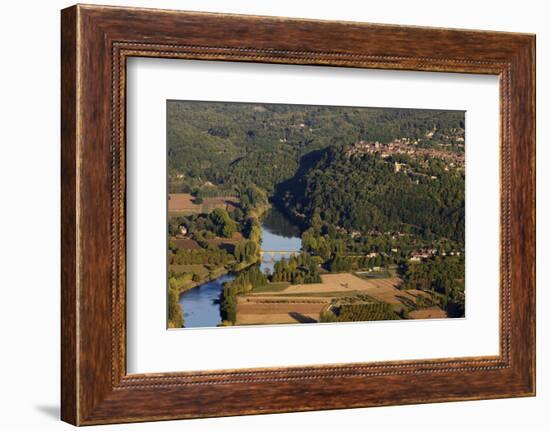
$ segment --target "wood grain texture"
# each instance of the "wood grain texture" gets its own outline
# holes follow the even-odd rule
[[[62,11],[62,419],[76,425],[357,407],[534,395],[535,386],[535,206],[534,82],[535,40],[533,35],[320,21],[93,6],[76,6]],[[498,357],[468,358],[282,368],[127,375],[125,364],[125,150],[126,58],[137,56],[233,61],[494,74],[500,76],[501,88],[501,349]]]
[[[77,354],[77,335],[76,258],[77,254],[76,247],[76,214],[77,210],[76,199],[76,155],[77,151],[76,134],[76,66],[77,62],[76,37],[77,32],[76,19],[76,9],[72,8],[62,14],[61,31],[61,205],[61,253],[62,257],[61,276],[62,289],[61,294],[61,311],[62,315],[61,338],[61,417],[65,420],[72,423],[77,422],[78,399],[77,390],[77,377],[78,373]]]

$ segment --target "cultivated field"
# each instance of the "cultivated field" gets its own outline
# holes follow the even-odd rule
[[[336,292],[341,293],[343,297],[348,294],[364,293],[378,300],[393,304],[401,304],[402,302],[400,297],[405,296],[414,301],[414,294],[417,291],[403,291],[396,288],[403,282],[400,278],[372,279],[366,279],[360,278],[350,273],[341,273],[339,274],[329,274],[321,275],[322,283],[290,285],[287,289],[279,292],[279,294],[286,294],[297,293],[301,294],[322,293],[332,293]]]
[[[243,235],[239,232],[235,232],[231,238],[223,238],[218,237],[208,240],[208,243],[212,245],[217,247],[226,249],[227,251],[232,252],[235,245],[243,240]]]
[[[256,300],[248,301],[245,299],[238,303],[240,313],[247,314],[279,314],[284,313],[288,314],[293,312],[296,313],[302,313],[309,314],[316,313],[318,314],[327,303],[328,301],[305,302],[299,301],[295,302],[285,301],[262,301],[260,302]]]
[[[403,282],[398,278],[386,278],[368,279],[360,278],[350,273],[321,275],[322,283],[291,285],[287,286],[279,284],[271,289],[269,285],[263,287],[258,291],[239,296],[237,307],[237,324],[316,323],[320,313],[332,302],[340,298],[366,295],[374,300],[391,304],[396,312],[416,302],[416,296],[427,294],[417,290],[400,290],[396,288]],[[446,317],[445,312],[437,307],[431,307],[426,309],[413,311],[409,314],[410,318],[420,319]]]
[[[281,314],[244,314],[238,316],[236,324],[239,325],[254,325],[277,324],[309,323],[318,323],[319,313],[307,314],[299,315],[299,316],[288,313],[283,313]]]
[[[185,215],[201,213],[210,213],[216,208],[223,208],[230,212],[234,210],[238,202],[238,198],[234,197],[209,197],[203,198],[202,204],[197,204],[194,197],[190,194],[186,193],[175,193],[173,194],[169,194],[168,203],[168,212],[170,217],[181,215]]]
[[[409,318],[414,319],[439,319],[448,317],[445,311],[438,307],[430,307],[426,308],[412,311],[409,314]]]
[[[188,250],[199,249],[201,248],[197,242],[190,238],[172,238],[172,240],[175,245],[178,249],[184,249]]]

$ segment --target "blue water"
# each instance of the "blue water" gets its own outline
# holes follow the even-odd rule
[[[185,327],[214,327],[221,323],[220,305],[219,304],[220,294],[223,288],[223,283],[234,279],[236,275],[230,274],[225,274],[212,281],[205,283],[187,291],[182,294],[179,301],[183,308],[184,314]]]
[[[300,251],[301,247],[301,240],[300,233],[297,227],[290,222],[279,210],[272,208],[262,221],[262,238],[261,251],[281,251],[283,250],[291,252]],[[273,269],[275,262],[283,258],[288,258],[291,254],[278,254],[272,255],[265,253],[262,258],[260,269],[265,272],[266,268],[271,273]]]
[[[185,328],[216,327],[222,322],[219,300],[224,283],[235,279],[235,274],[226,274],[216,279],[198,286],[183,293],[180,297],[179,302],[182,306],[184,315]],[[262,251],[272,251],[276,250],[297,251],[301,250],[301,241],[299,229],[294,225],[277,209],[272,208],[262,220],[261,226],[262,230]],[[275,262],[284,257],[288,258],[287,254],[271,256],[270,254],[265,254],[260,265],[262,271],[268,270],[272,272]]]

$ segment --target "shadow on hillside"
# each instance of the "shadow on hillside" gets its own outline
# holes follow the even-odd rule
[[[302,196],[303,192],[304,184],[300,181],[303,176],[324,157],[328,150],[326,147],[325,149],[315,150],[304,155],[300,158],[298,170],[294,176],[276,185],[272,199],[275,204],[295,221],[296,217],[292,217],[292,215],[287,213],[288,204],[294,205],[293,200],[298,196]]]

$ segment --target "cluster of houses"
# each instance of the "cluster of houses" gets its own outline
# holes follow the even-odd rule
[[[347,229],[343,227],[339,226],[336,226],[335,228],[336,232],[349,235],[354,239],[358,238],[362,236],[362,232],[358,230]]]
[[[460,152],[450,151],[444,148],[445,144],[440,145],[441,148],[429,148],[419,147],[419,140],[407,138],[400,138],[387,143],[381,143],[377,141],[359,141],[351,145],[345,154],[349,157],[353,155],[368,154],[378,154],[382,158],[387,158],[393,155],[399,154],[414,157],[424,157],[437,158],[443,160],[446,164],[446,170],[455,169],[462,169],[464,166],[464,153]],[[400,172],[406,165],[402,163],[394,163],[394,172]]]
[[[395,240],[402,237],[410,236],[411,234],[406,232],[392,231],[380,231],[375,229],[371,229],[366,232],[369,236],[379,236],[383,235]],[[358,238],[362,236],[363,232],[359,230],[347,229],[340,226],[336,226],[335,228],[338,233],[349,234],[353,239]]]
[[[412,252],[410,256],[409,257],[409,261],[414,262],[418,262],[423,260],[424,259],[430,258],[434,256],[437,252],[438,251],[434,249],[430,249],[428,250],[419,250]]]
[[[431,258],[437,255],[446,256],[448,255],[453,256],[458,256],[462,253],[460,251],[442,252],[441,253],[435,249],[429,249],[425,250],[418,250],[411,253],[409,257],[409,262],[419,262],[425,259]]]
[[[409,257],[409,261],[414,262],[419,262],[425,259],[433,257],[438,254],[438,251],[434,249],[429,249],[425,250],[417,250],[412,252]],[[368,258],[375,258],[379,256],[385,257],[389,257],[388,253],[382,252],[371,252],[364,255]],[[392,248],[390,252],[395,253],[399,252],[397,248]]]

